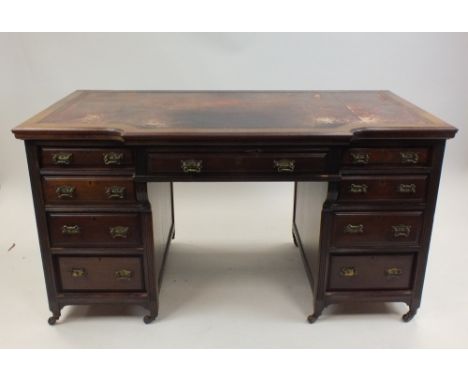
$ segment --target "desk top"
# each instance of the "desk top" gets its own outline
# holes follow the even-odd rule
[[[229,139],[233,140],[254,139],[268,140],[281,139],[298,139],[306,141],[323,138],[350,139],[355,137],[368,138],[452,138],[457,129],[388,91],[179,91],[76,91],[12,130],[19,139],[50,140],[60,139],[83,140],[152,141]]]

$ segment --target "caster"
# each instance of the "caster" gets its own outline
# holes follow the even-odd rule
[[[307,321],[311,324],[315,322],[318,319],[319,315],[311,314],[313,315],[309,315],[307,318]]]
[[[48,323],[48,324],[52,326],[56,324],[57,320],[60,318],[60,314],[58,315],[54,315],[50,317],[49,316]]]
[[[145,315],[143,319],[144,323],[147,324],[151,323],[152,322],[156,319],[156,315]]]
[[[412,320],[416,314],[417,313],[417,309],[410,309],[407,313],[402,316],[402,320],[405,322],[408,322]]]

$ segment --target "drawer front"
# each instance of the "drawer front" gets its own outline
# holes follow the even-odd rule
[[[422,212],[360,212],[350,213],[346,212],[336,212],[333,217],[331,246],[338,248],[372,246],[418,245],[423,220],[423,216]]]
[[[137,257],[77,257],[73,256],[67,257],[63,256],[58,258],[58,272],[60,276],[61,286],[63,291],[125,291],[140,291],[144,290],[142,266],[141,258]]]
[[[340,183],[340,187],[339,200],[350,200],[354,201],[359,200],[406,200],[421,201],[425,200],[427,176],[349,176],[344,178]]]
[[[230,154],[220,153],[185,153],[175,154],[153,153],[148,153],[148,173],[153,174],[182,174],[186,175],[219,174],[239,173],[254,174],[277,174],[278,178],[296,173],[304,174],[321,172],[327,169],[328,152],[322,150],[321,152],[305,153],[280,153],[274,154],[268,153],[256,154],[234,153]]]
[[[88,148],[84,149],[80,148],[42,148],[41,155],[41,165],[46,168],[50,167],[55,168],[104,168],[127,167],[134,164],[131,150],[116,148]]]
[[[52,247],[132,247],[141,245],[142,241],[142,237],[140,227],[140,219],[138,214],[101,214],[81,213],[77,214],[67,213],[49,213],[48,220],[50,236],[50,243]]]
[[[72,204],[79,203],[130,203],[135,201],[135,197],[134,184],[132,178],[126,177],[43,177],[43,192],[46,203]]]
[[[377,165],[400,166],[424,166],[429,164],[429,148],[353,148],[345,151],[343,159],[343,163],[346,165],[359,166],[373,166]]]
[[[395,289],[410,289],[413,270],[413,262],[414,256],[410,254],[398,255],[387,255],[378,254],[374,255],[331,255],[330,262],[328,284],[328,290],[367,290],[372,289],[376,290]]]

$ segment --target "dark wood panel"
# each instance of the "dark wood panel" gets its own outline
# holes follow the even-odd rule
[[[116,148],[84,148],[64,147],[54,148],[46,147],[41,149],[41,161],[42,167],[61,168],[114,168],[127,167],[133,165],[132,151],[128,149]]]
[[[135,202],[135,195],[134,184],[132,178],[126,177],[57,177],[49,177],[47,176],[42,179],[45,203],[62,204],[89,203],[130,203]]]
[[[418,245],[423,221],[423,212],[385,212],[335,212],[333,218],[331,245],[333,247],[342,247],[379,246]]]
[[[425,201],[427,182],[427,176],[412,175],[408,176],[399,175],[397,176],[345,176],[340,183],[340,187],[339,200],[344,201],[359,201],[398,200]]]
[[[429,165],[429,148],[409,148],[403,147],[401,148],[353,148],[346,150],[343,156],[343,164],[350,166],[359,166],[363,167],[372,166],[380,166],[387,165],[408,167],[409,166],[422,166]]]
[[[58,271],[60,275],[61,285],[63,291],[131,291],[144,290],[141,258],[137,257],[69,257],[58,257]]]
[[[394,254],[390,255],[377,254],[373,255],[331,255],[330,262],[328,290],[367,290],[410,289],[413,271],[413,254],[396,255]]]
[[[50,213],[48,217],[51,247],[132,247],[142,245],[142,238],[140,228],[140,219],[138,214],[123,214],[119,213],[107,214],[85,213],[74,214],[72,213]]]
[[[191,176],[210,174],[276,174],[279,180],[283,176],[287,176],[298,173],[302,174],[323,172],[327,170],[327,151],[322,151],[313,153],[272,153],[252,154],[248,155],[240,153],[234,154],[226,154],[221,152],[215,153],[172,153],[168,154],[158,153],[148,153],[148,174],[183,174]]]

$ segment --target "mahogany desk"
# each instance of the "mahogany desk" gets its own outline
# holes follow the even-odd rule
[[[307,320],[314,322],[328,304],[352,301],[383,302],[405,302],[410,308],[403,321],[412,320],[420,304],[434,213],[446,139],[454,137],[457,129],[387,91],[301,92],[185,92],[77,91],[14,129],[15,136],[25,142],[50,310],[49,324],[54,324],[65,305],[110,303],[143,305],[151,312],[144,319],[145,324],[153,321],[158,313],[158,300],[165,260],[174,231],[172,181],[295,181],[294,219],[292,226],[294,242],[300,249],[313,292],[314,312]],[[320,233],[311,224],[315,214],[308,208],[315,195],[311,189],[312,182],[328,182],[328,193],[322,209]],[[156,182],[154,200],[149,200],[146,182]],[[320,248],[315,248],[311,239],[316,234],[320,235]]]

